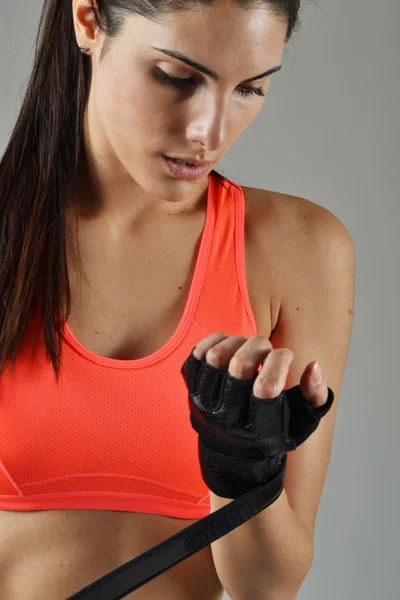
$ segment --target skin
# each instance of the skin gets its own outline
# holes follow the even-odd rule
[[[228,0],[221,0],[212,6],[166,16],[160,24],[133,14],[127,18],[123,29],[100,64],[99,59],[104,40],[103,35],[97,28],[86,0],[73,0],[73,15],[77,44],[90,49],[82,59],[91,61],[93,73],[85,122],[84,138],[87,158],[81,167],[79,185],[81,200],[90,218],[107,218],[110,236],[129,235],[134,224],[160,216],[174,217],[184,212],[195,212],[204,203],[208,184],[207,174],[196,182],[177,180],[165,167],[161,154],[172,156],[194,156],[201,160],[213,160],[210,172],[259,113],[266,98],[258,95],[243,97],[238,90],[243,81],[281,64],[284,50],[287,24],[275,16],[266,8],[246,10],[236,6]],[[175,50],[216,71],[222,79],[217,82],[183,63],[149,47],[152,46]],[[173,88],[158,80],[154,73],[157,66],[171,76],[194,79],[196,83],[188,88]],[[244,85],[263,88],[266,94],[273,75]]]

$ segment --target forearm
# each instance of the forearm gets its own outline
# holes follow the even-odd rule
[[[313,554],[312,543],[307,530],[302,522],[290,506],[284,489],[277,500],[248,521],[211,544],[212,553],[216,570],[220,581],[232,600],[294,600],[311,567]],[[210,491],[211,503],[211,513],[228,504],[233,500],[219,497]]]

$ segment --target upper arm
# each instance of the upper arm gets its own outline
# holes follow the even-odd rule
[[[334,392],[335,400],[330,411],[321,420],[317,429],[307,440],[294,451],[288,452],[285,489],[290,505],[305,525],[313,542],[317,512],[327,473],[331,451],[337,410],[346,364],[351,334],[354,302],[354,250],[350,235],[341,221],[325,208],[303,199],[296,199],[295,209],[296,215],[290,226],[286,223],[280,223],[280,231],[287,234],[281,245],[279,281],[280,301],[279,318],[270,338],[274,349],[282,347],[291,349],[294,355],[285,386],[286,390],[298,384],[305,368],[313,360],[319,360],[326,383]]]

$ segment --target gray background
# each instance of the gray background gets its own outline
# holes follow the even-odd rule
[[[396,382],[399,330],[399,255],[400,87],[399,48],[400,4],[398,0],[334,0],[319,0],[319,6],[305,6],[301,13],[303,27],[287,45],[281,72],[273,78],[263,110],[215,168],[240,184],[301,196],[327,207],[345,224],[352,237],[356,254],[356,296],[354,322],[349,356],[339,404],[331,462],[318,514],[315,536],[315,556],[312,568],[298,595],[298,600],[394,600],[400,597],[398,570],[400,566],[399,467],[399,392]],[[0,155],[4,149],[18,114],[23,90],[33,60],[33,42],[42,5],[42,0],[0,0]]]

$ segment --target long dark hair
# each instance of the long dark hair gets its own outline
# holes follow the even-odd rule
[[[0,377],[9,361],[13,372],[24,334],[33,311],[37,316],[40,327],[37,331],[35,347],[41,333],[43,337],[47,360],[52,363],[57,383],[59,379],[62,343],[62,331],[71,311],[71,302],[65,242],[65,206],[74,189],[81,155],[84,111],[90,88],[91,74],[91,61],[82,55],[76,43],[71,0],[44,0],[35,46],[34,63],[19,115],[0,164]],[[125,18],[133,13],[155,21],[172,11],[189,10],[193,7],[212,5],[215,0],[96,0],[90,0],[97,25],[106,36],[102,54],[103,59],[112,41],[122,30]],[[254,8],[266,5],[287,24],[287,43],[299,24],[300,0],[231,0],[242,8]],[[216,171],[211,171],[219,183],[224,185],[224,177]]]

